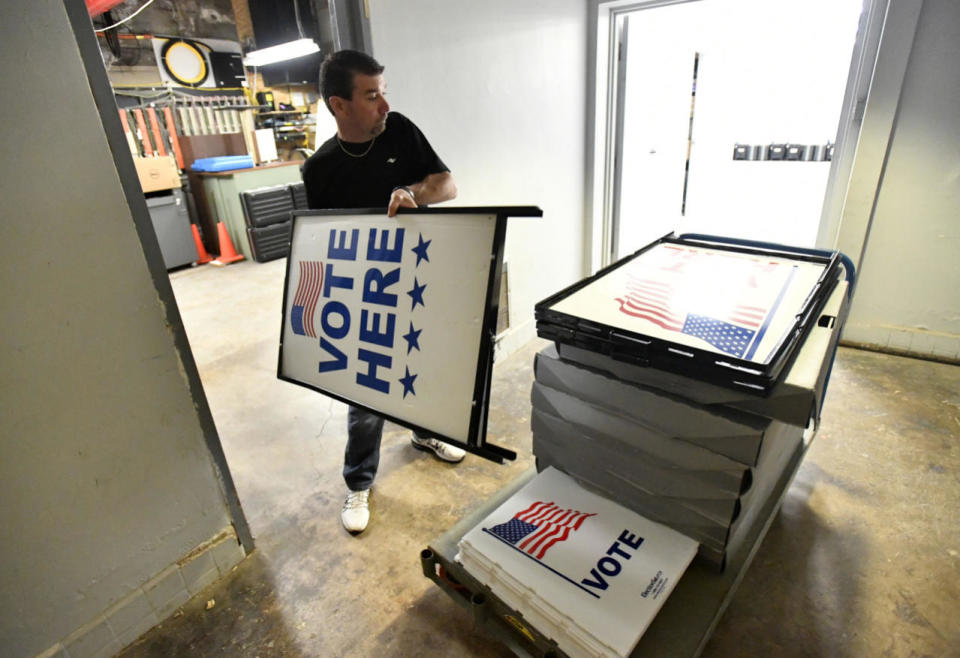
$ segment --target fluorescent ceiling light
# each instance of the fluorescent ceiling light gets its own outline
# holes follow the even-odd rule
[[[259,67],[308,55],[320,51],[318,46],[311,38],[302,38],[297,40],[249,52],[243,59],[243,65],[250,67]]]

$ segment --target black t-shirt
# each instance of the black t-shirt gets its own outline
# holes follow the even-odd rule
[[[386,128],[374,141],[361,144],[344,142],[342,148],[336,136],[326,141],[303,165],[302,173],[309,209],[356,208],[379,208],[387,206],[393,189],[398,186],[418,183],[431,174],[450,171],[434,151],[425,137],[415,124],[399,113],[391,112],[387,115]],[[365,154],[359,158],[344,153],[344,148],[354,155]]]

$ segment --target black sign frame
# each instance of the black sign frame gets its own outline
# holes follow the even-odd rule
[[[550,296],[535,305],[535,315],[538,335],[542,338],[603,354],[618,361],[679,374],[764,397],[769,394],[781,373],[794,357],[802,340],[811,328],[839,279],[841,268],[841,253],[834,251],[818,251],[779,245],[755,246],[716,236],[678,237],[670,233],[584,279]],[[759,363],[674,342],[658,337],[631,331],[554,310],[552,306],[635,259],[660,244],[671,244],[820,264],[824,266],[822,273],[805,300],[790,329],[783,335],[765,363]]]
[[[424,433],[496,463],[516,459],[516,452],[487,442],[486,436],[492,380],[494,344],[499,306],[500,282],[506,232],[507,217],[542,217],[542,210],[534,206],[496,206],[490,207],[399,208],[398,214],[470,215],[492,215],[496,216],[479,346],[471,414],[466,442],[441,434],[430,428],[416,424],[332,391],[283,375],[283,340],[285,323],[288,316],[288,299],[292,259],[288,258],[286,263],[277,368],[278,379],[319,392],[344,403],[378,414],[385,419],[413,430]],[[385,208],[365,208],[359,209],[298,210],[292,212],[291,241],[297,224],[302,218],[325,217],[341,217],[351,215],[371,215],[381,218],[387,213]]]

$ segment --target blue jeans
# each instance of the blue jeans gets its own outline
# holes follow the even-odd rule
[[[372,486],[379,465],[380,449],[384,419],[377,414],[349,405],[347,418],[348,432],[344,458],[343,477],[348,488],[353,491],[367,490]],[[419,438],[424,439],[429,437],[419,432],[414,433]]]

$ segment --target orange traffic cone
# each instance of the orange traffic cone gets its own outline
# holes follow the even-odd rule
[[[197,225],[191,223],[191,227],[194,241],[198,256],[196,264],[201,265],[209,262],[214,259],[206,250],[200,237]]]
[[[237,253],[227,231],[226,225],[222,222],[218,222],[218,239],[221,253],[217,258],[210,263],[213,265],[224,265],[244,259],[243,255]]]

